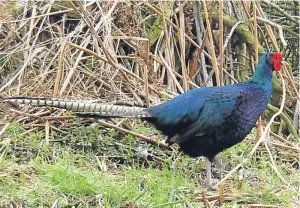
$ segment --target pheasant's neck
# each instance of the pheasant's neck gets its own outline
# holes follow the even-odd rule
[[[273,71],[272,66],[266,65],[258,65],[255,72],[253,76],[249,81],[249,82],[254,83],[260,85],[262,85],[262,87],[266,88],[270,90],[271,90],[272,86],[272,73]]]

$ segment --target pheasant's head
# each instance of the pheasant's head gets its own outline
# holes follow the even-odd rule
[[[273,66],[273,70],[277,71],[276,72],[281,70],[283,61],[284,61],[284,57],[282,53],[276,52],[274,53],[268,53],[267,56],[267,62]]]

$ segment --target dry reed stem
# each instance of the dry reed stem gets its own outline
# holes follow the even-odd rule
[[[224,203],[224,189],[223,184],[219,184],[218,186],[219,192],[219,200],[220,204]]]
[[[218,58],[220,67],[223,68],[223,38],[224,34],[223,29],[223,0],[219,0],[219,56]],[[223,77],[223,72],[221,69],[220,75],[220,84],[222,85],[224,84]]]
[[[188,83],[188,74],[187,70],[186,65],[185,48],[186,50],[185,43],[185,35],[184,37],[185,32],[184,15],[183,11],[183,7],[181,6],[180,5],[179,14],[180,26],[180,30],[177,32],[179,33],[178,38],[180,47],[181,57],[180,59],[181,61],[182,72],[183,88],[185,92],[189,90]]]
[[[45,124],[45,143],[48,144],[49,144],[50,130],[50,125],[49,121],[46,121]]]
[[[173,72],[173,71],[164,58],[160,53],[160,57],[164,64],[164,65],[168,70],[168,71],[170,74],[178,89],[181,93],[184,93],[184,90],[183,89],[177,80]]]
[[[63,44],[60,49],[60,53],[58,66],[57,73],[55,81],[54,89],[53,93],[53,97],[56,98],[58,95],[59,87],[62,74],[63,65],[65,54],[66,44]]]
[[[208,30],[208,34],[210,45],[212,59],[213,69],[216,75],[216,80],[217,86],[220,86],[220,73],[217,62],[216,55],[214,54],[216,54],[214,49],[215,47],[211,30],[210,22],[208,13],[206,4],[206,0],[204,0],[203,2],[202,0],[205,16],[206,22]],[[211,4],[215,3],[212,0]],[[222,66],[221,67],[222,69]]]
[[[257,3],[253,2],[253,23],[254,37],[255,43],[254,41],[255,57],[255,61],[256,65],[258,64],[259,60],[259,56],[258,39],[258,33],[257,26],[258,28],[257,19],[257,11],[256,4]],[[256,141],[258,141],[261,135],[262,131],[262,120],[261,115],[258,119],[257,124],[258,122],[256,136]]]
[[[144,78],[145,88],[144,86],[145,90],[145,97],[146,105],[149,109],[150,105],[149,90],[148,77],[148,72],[149,68],[147,63],[146,65],[143,66]],[[147,42],[148,44],[149,47],[149,42]]]
[[[174,63],[174,61],[171,49],[171,44],[173,43],[170,38],[170,35],[172,38],[172,34],[168,32],[168,28],[166,22],[166,21],[170,22],[169,21],[166,17],[164,13],[164,7],[163,5],[168,3],[169,2],[165,2],[159,1],[159,3],[162,13],[161,11],[162,23],[165,40],[166,48],[166,58],[168,59],[170,66],[170,68],[174,69],[175,68]],[[172,74],[166,74],[172,78],[167,80],[169,81],[168,82],[174,81],[174,76],[173,78]],[[178,87],[177,83],[175,81],[175,83],[177,86]],[[177,31],[181,30],[179,29],[179,27]],[[182,90],[181,93],[183,93]]]
[[[202,200],[204,204],[204,207],[206,208],[210,208],[209,202],[206,196],[206,193],[204,192],[201,193],[202,197]]]
[[[253,23],[254,37],[255,37],[254,39],[255,43],[254,41],[255,57],[255,63],[258,64],[259,58],[258,42],[258,33],[257,26],[258,28],[257,19],[257,11],[256,4],[257,3],[253,2]]]
[[[242,0],[242,5],[246,15],[249,20],[250,16],[251,18],[248,5],[245,4],[250,3],[246,0]]]

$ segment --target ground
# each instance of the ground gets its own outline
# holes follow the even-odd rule
[[[96,124],[77,119],[72,119],[65,122],[66,128],[55,131],[51,130],[49,136],[45,135],[45,130],[37,125],[12,122],[1,134],[0,183],[0,207],[137,207],[257,207],[267,205],[274,207],[291,207],[296,201],[298,178],[293,157],[290,151],[282,152],[274,147],[270,148],[274,156],[279,174],[274,171],[269,155],[264,146],[259,147],[254,156],[227,180],[223,184],[223,194],[224,202],[220,203],[220,190],[208,188],[203,185],[205,173],[204,168],[205,162],[204,158],[193,159],[183,155],[176,150],[170,150],[146,143],[129,134],[123,134]],[[224,176],[245,158],[254,146],[255,129],[243,142],[219,155],[224,164]],[[164,138],[153,127],[143,123],[135,123],[131,130],[146,135]]]

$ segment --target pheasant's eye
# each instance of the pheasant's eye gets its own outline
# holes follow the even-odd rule
[[[278,56],[276,56],[275,59],[275,61],[280,61],[282,59]]]

